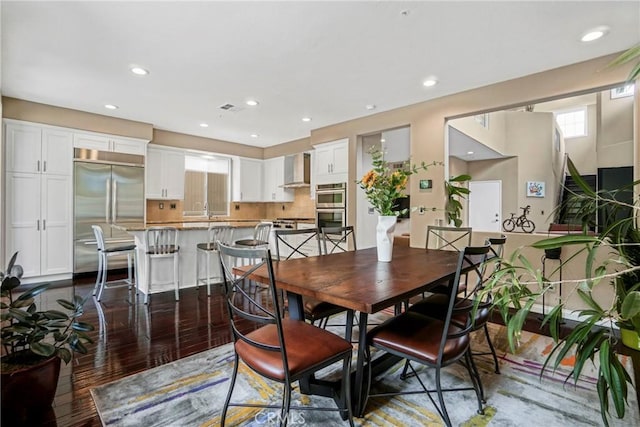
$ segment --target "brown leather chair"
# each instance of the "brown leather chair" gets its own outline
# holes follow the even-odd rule
[[[443,391],[475,390],[478,403],[478,413],[483,413],[482,402],[483,398],[480,383],[480,378],[472,358],[469,335],[473,328],[471,317],[473,306],[467,299],[457,300],[458,285],[466,265],[480,263],[474,270],[479,270],[486,259],[490,249],[488,245],[480,247],[467,247],[460,251],[455,276],[450,288],[444,318],[432,317],[413,310],[406,311],[367,332],[366,358],[370,360],[370,347],[407,359],[402,375],[403,378],[407,376],[407,370],[411,369],[413,376],[417,374],[410,362],[416,362],[435,369],[436,390],[429,390],[421,380],[422,390],[415,391],[369,394],[371,383],[371,370],[369,370],[369,390],[366,397],[421,393],[437,393],[439,404],[431,399],[446,425],[452,426],[443,397]],[[441,383],[441,369],[456,362],[461,362],[466,368],[471,378],[471,387],[460,387],[453,389],[443,389]]]
[[[240,360],[259,375],[284,384],[284,388],[280,416],[281,425],[286,425],[291,407],[291,391],[293,383],[337,362],[342,362],[342,386],[340,392],[342,407],[303,407],[309,410],[335,410],[348,417],[349,423],[353,427],[350,393],[350,365],[353,347],[349,342],[332,333],[303,321],[283,317],[281,303],[275,284],[275,280],[270,251],[262,248],[242,248],[219,244],[219,256],[224,278],[225,293],[234,346],[234,367],[230,385],[221,416],[221,426],[225,425],[228,407],[235,406],[274,408],[267,403],[263,405],[252,402],[231,402]],[[266,268],[269,276],[269,286],[260,292],[255,292],[256,285],[248,278],[254,270],[262,267]],[[235,275],[232,268],[237,265],[251,265],[254,266],[242,275]],[[260,325],[247,333],[247,323]]]
[[[319,232],[317,228],[295,230],[291,229],[275,229],[275,242],[276,256],[278,260],[287,260],[293,258],[307,257],[322,254],[319,236]],[[309,297],[304,297],[303,300],[305,318],[313,324],[320,320],[319,327],[325,327],[330,316],[343,312],[345,308]]]
[[[473,356],[484,355],[492,355],[496,374],[500,373],[497,355],[493,344],[490,338],[489,332],[487,324],[489,319],[492,299],[489,293],[478,303],[472,325],[472,331],[483,329],[490,351],[488,352],[472,352]],[[433,317],[443,319],[446,315],[446,310],[448,302],[448,296],[444,294],[435,294],[419,302],[410,307],[408,310]],[[456,298],[456,305],[464,304],[473,305],[482,291],[485,280],[485,265],[480,268],[476,271],[477,281],[473,290],[464,298],[460,297]],[[499,269],[499,260],[501,259],[506,241],[506,237],[503,235],[500,237],[487,239],[487,242],[490,246],[489,259],[496,257],[495,269]]]

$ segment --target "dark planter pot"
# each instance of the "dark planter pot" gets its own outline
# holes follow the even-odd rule
[[[56,391],[60,371],[61,359],[57,357],[51,357],[33,365],[24,367],[14,371],[1,373],[1,396],[2,418],[3,424],[9,420],[16,422],[40,418],[50,411]]]

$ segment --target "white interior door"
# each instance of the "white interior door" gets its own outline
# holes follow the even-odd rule
[[[469,187],[470,191],[469,198],[469,225],[476,231],[493,231],[500,232],[502,220],[501,215],[502,210],[501,195],[501,180],[493,180],[491,181],[469,181]]]

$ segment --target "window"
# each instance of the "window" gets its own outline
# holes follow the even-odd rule
[[[555,113],[556,122],[562,131],[564,138],[570,138],[587,136],[587,117],[586,113],[587,111],[586,107],[570,110]]]
[[[185,183],[184,216],[220,215],[227,216],[230,199],[230,159],[222,157],[186,155],[185,160]]]

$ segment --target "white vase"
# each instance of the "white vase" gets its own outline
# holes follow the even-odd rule
[[[378,261],[383,262],[391,262],[393,247],[395,226],[398,218],[395,216],[378,216],[378,223],[376,228],[377,248]]]

